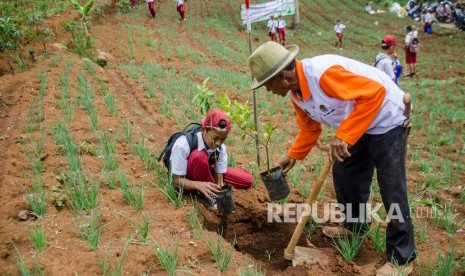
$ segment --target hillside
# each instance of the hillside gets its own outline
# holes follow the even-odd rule
[[[70,50],[71,33],[64,30],[66,24],[80,18],[70,5],[67,11],[48,16],[43,24],[54,32],[44,52],[42,43],[35,42],[25,45],[23,51],[35,50],[37,62],[27,61],[27,66],[14,62],[16,74],[10,74],[8,64],[0,60],[0,221],[0,275],[36,274],[43,269],[44,275],[94,275],[105,274],[128,275],[166,275],[169,269],[162,265],[161,253],[177,256],[177,263],[171,267],[176,275],[279,275],[370,275],[386,261],[385,252],[379,252],[373,238],[366,239],[354,261],[345,261],[333,246],[333,241],[321,235],[321,225],[313,224],[313,235],[303,234],[298,245],[307,246],[311,244],[328,254],[329,265],[294,266],[282,256],[296,225],[288,223],[267,223],[267,191],[258,176],[267,166],[256,162],[255,142],[251,139],[241,140],[239,129],[234,127],[227,141],[230,164],[248,169],[256,176],[254,187],[247,191],[234,190],[237,212],[224,218],[188,197],[175,197],[162,163],[155,162],[170,134],[201,118],[200,109],[192,100],[199,91],[197,87],[208,77],[207,87],[217,93],[226,92],[231,98],[251,105],[250,74],[246,61],[249,54],[248,34],[240,23],[239,2],[225,0],[209,1],[188,1],[186,5],[187,21],[180,22],[173,1],[155,1],[156,18],[152,20],[145,3],[139,3],[129,13],[121,13],[109,5],[101,14],[93,13],[90,33],[96,50],[109,54],[108,65],[103,68]],[[465,150],[465,64],[462,60],[465,32],[435,26],[434,33],[428,36],[420,32],[421,51],[419,57],[417,78],[401,78],[400,87],[413,95],[414,113],[407,157],[409,199],[414,213],[425,209],[429,214],[414,219],[419,257],[412,275],[430,275],[447,268],[446,262],[451,260],[452,275],[465,275]],[[420,24],[387,12],[373,15],[363,13],[364,0],[300,0],[301,24],[294,29],[291,17],[285,19],[290,27],[287,32],[288,44],[297,44],[300,48],[298,59],[331,52],[372,64],[378,51],[381,37],[388,32],[403,41],[406,25],[415,24],[421,30]],[[256,93],[260,125],[270,122],[278,126],[271,142],[271,158],[274,165],[292,144],[298,131],[292,106],[287,98],[280,98],[260,89]],[[320,145],[303,161],[297,164],[287,178],[292,190],[287,202],[303,202],[320,171],[326,153]],[[334,22],[338,17],[346,24],[344,52],[335,47]],[[265,22],[253,24],[252,45],[254,49],[267,40]],[[326,180],[319,204],[336,201],[331,175]],[[213,261],[210,247],[219,247],[226,257],[232,253],[229,267]],[[41,253],[29,238],[43,229],[46,245]],[[320,139],[323,145],[332,138],[335,131],[325,127]],[[372,189],[372,203],[382,202],[376,182]],[[31,203],[46,209],[42,218],[32,213]],[[404,52],[398,48],[399,58],[405,67]],[[385,223],[372,226],[385,233]],[[107,2],[100,0],[94,7]]]

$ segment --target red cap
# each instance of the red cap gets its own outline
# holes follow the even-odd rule
[[[229,132],[231,128],[231,122],[225,112],[219,109],[212,109],[207,113],[205,118],[202,121],[203,126],[207,128],[214,129],[218,131],[227,131]]]
[[[392,35],[385,35],[382,40],[381,46],[389,46],[396,45],[397,43],[395,37]]]

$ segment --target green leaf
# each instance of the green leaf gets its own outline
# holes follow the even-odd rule
[[[84,5],[83,10],[83,17],[87,17],[87,16],[89,12],[89,11],[93,5],[94,4],[94,0],[91,0],[89,1]]]
[[[82,16],[83,14],[83,9],[80,5],[78,1],[79,0],[70,0],[75,10],[77,10]]]

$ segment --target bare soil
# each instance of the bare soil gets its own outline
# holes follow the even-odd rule
[[[41,44],[36,46],[40,59],[25,72],[12,75],[6,74],[0,77],[0,225],[0,275],[17,275],[19,272],[14,259],[20,253],[30,268],[34,262],[39,262],[48,275],[97,275],[101,273],[96,261],[109,253],[109,262],[116,264],[123,252],[125,236],[135,232],[128,219],[138,219],[141,215],[128,205],[119,190],[109,188],[104,179],[99,190],[99,200],[104,225],[98,250],[92,251],[78,233],[69,207],[58,207],[51,188],[60,185],[56,177],[68,169],[62,151],[53,141],[53,128],[62,117],[58,101],[60,94],[60,75],[65,69],[67,60],[72,61],[74,65],[69,77],[71,85],[71,97],[75,97],[79,89],[75,80],[85,68],[82,58],[66,50],[58,50],[49,45],[49,51],[60,56],[60,61],[55,68],[50,66],[50,59],[40,53]],[[307,246],[311,243],[329,256],[330,264],[325,266],[318,265],[292,267],[291,262],[284,259],[283,253],[295,228],[295,224],[281,223],[267,223],[267,204],[269,200],[262,182],[248,191],[234,190],[237,211],[227,217],[221,217],[201,204],[199,206],[205,229],[202,239],[196,238],[186,222],[186,214],[193,211],[192,201],[186,196],[187,205],[176,209],[156,187],[156,174],[147,170],[137,157],[131,155],[129,146],[118,140],[117,147],[119,168],[125,168],[133,182],[148,185],[143,209],[152,219],[150,234],[160,245],[167,246],[171,240],[179,245],[178,269],[181,274],[207,275],[220,274],[219,268],[211,259],[211,254],[204,240],[215,238],[217,232],[222,232],[224,246],[236,241],[232,264],[224,274],[236,275],[236,267],[244,268],[250,259],[261,265],[262,270],[271,275],[370,275],[386,261],[384,253],[377,253],[371,240],[367,239],[354,262],[345,262],[332,245],[333,241],[323,236],[320,227],[312,237],[302,235],[298,245]],[[118,45],[121,26],[130,20],[126,17],[109,16],[94,24],[92,30],[97,48],[112,55],[111,66],[106,69],[96,68],[95,75],[101,78],[118,99],[118,118],[110,115],[99,93],[95,100],[95,108],[99,113],[99,128],[116,133],[121,127],[121,120],[130,122],[136,137],[132,142],[151,134],[146,144],[157,153],[162,149],[169,134],[176,131],[174,122],[160,115],[163,103],[161,97],[149,103],[140,85],[115,65],[131,60],[120,49],[129,47],[126,39],[123,45]],[[44,164],[43,177],[47,193],[47,210],[43,225],[49,246],[41,255],[34,250],[29,239],[28,230],[39,222],[33,217],[19,218],[21,211],[30,209],[24,195],[33,188],[32,165],[27,153],[31,139],[40,137],[40,131],[29,133],[24,131],[28,121],[28,109],[37,99],[39,86],[38,71],[46,72],[48,79],[47,89],[43,102],[43,116],[40,123],[45,134],[44,154],[40,157]],[[446,235],[443,229],[434,228],[430,219],[427,223],[429,241],[417,245],[423,265],[435,260],[436,251],[445,252],[452,243],[457,250],[456,260],[465,262],[465,232],[463,228],[454,236]],[[131,243],[124,259],[123,270],[125,275],[166,275],[151,247]],[[242,65],[230,65],[210,54],[189,32],[187,25],[179,23],[174,15],[167,24],[178,30],[179,34],[174,43],[188,45],[206,57],[204,66],[216,68],[228,67],[232,70],[245,70]],[[76,106],[70,128],[75,143],[98,146],[98,140],[89,127],[88,116],[82,107]],[[133,62],[152,61],[178,70],[198,66],[194,60],[172,60],[161,50],[152,50],[133,43],[139,59]],[[84,151],[81,155],[88,177],[96,182],[101,178],[103,160]],[[69,40],[69,35],[62,30],[59,24],[77,16],[72,12],[50,18],[47,23],[57,34],[52,44]],[[409,189],[415,189],[423,177],[417,162],[409,157]],[[458,212],[465,213],[465,207],[459,203],[458,195],[444,189],[439,195],[441,201],[455,203]],[[157,32],[158,25],[141,11],[145,17],[137,18],[143,26],[152,28],[154,40],[163,41],[163,33]],[[239,145],[232,145],[229,150],[237,153],[238,166],[247,165],[254,156],[242,154]],[[411,138],[411,144],[423,145],[427,138],[422,130],[416,130]],[[331,176],[326,180],[325,201],[335,198]],[[194,9],[188,10],[188,20],[197,14],[209,12],[207,6],[198,6]],[[289,202],[304,202],[296,188],[292,188]],[[283,127],[287,125],[277,116],[264,119]],[[174,9],[171,1],[157,3],[159,9]],[[212,29],[211,34],[213,41],[220,41],[222,34]],[[226,5],[226,15],[236,13],[236,5]],[[465,161],[458,153],[449,153],[451,159]],[[287,126],[290,138],[297,131],[295,126]],[[460,171],[457,183],[464,183],[465,175]],[[246,33],[238,32],[237,39],[246,39]],[[137,9],[146,11],[145,5],[140,4]],[[208,32],[204,26],[200,25],[198,30]],[[435,71],[446,78],[447,72]],[[420,275],[416,265],[413,275]],[[2,64],[2,72],[7,72],[6,65]]]

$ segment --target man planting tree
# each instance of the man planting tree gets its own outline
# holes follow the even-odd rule
[[[391,216],[386,232],[386,245],[387,263],[376,271],[376,275],[408,275],[412,270],[410,263],[416,256],[413,227],[408,204],[405,165],[405,149],[410,106],[403,101],[409,97],[384,73],[373,67],[355,60],[336,55],[324,55],[301,60],[296,59],[298,48],[295,44],[285,48],[277,43],[269,41],[257,48],[248,59],[248,64],[253,76],[252,89],[257,89],[263,86],[274,94],[284,97],[289,96],[296,113],[296,121],[300,129],[294,144],[280,163],[285,175],[295,165],[296,161],[304,159],[314,146],[321,132],[321,122],[338,129],[329,147],[329,157],[333,163],[333,172],[334,186],[338,202],[346,208],[342,211],[346,217],[344,227],[324,227],[323,232],[327,237],[335,238],[353,233],[365,233],[369,227],[369,220],[365,218],[366,206],[370,193],[370,188],[375,168],[383,202],[386,210],[394,209],[398,211],[395,218]],[[354,222],[348,222],[347,217],[348,208],[352,218],[359,218]]]

